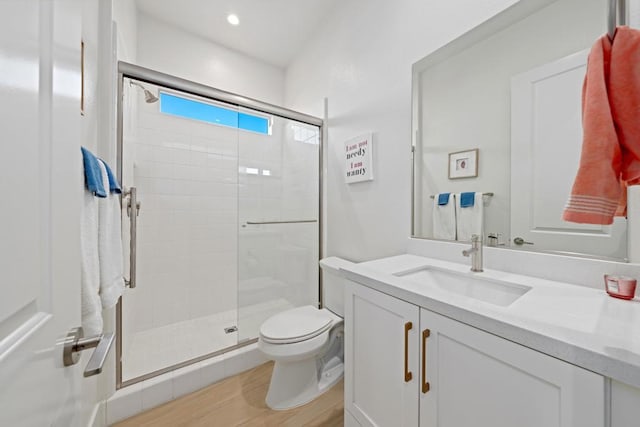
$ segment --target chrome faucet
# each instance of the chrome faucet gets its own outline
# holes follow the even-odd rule
[[[471,256],[471,272],[483,272],[483,252],[482,237],[479,235],[472,235],[471,241],[472,245],[470,249],[463,250],[462,253],[465,257]]]

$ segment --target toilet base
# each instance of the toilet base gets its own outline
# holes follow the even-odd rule
[[[266,404],[273,410],[288,410],[306,404],[325,392],[342,379],[344,371],[344,365],[340,359],[336,357],[327,363],[322,372],[318,372],[317,366],[318,360],[314,358],[291,362],[276,361],[274,367],[268,392],[266,398]]]

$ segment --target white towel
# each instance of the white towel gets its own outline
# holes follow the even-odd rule
[[[109,308],[114,306],[125,289],[123,275],[123,253],[121,231],[121,208],[118,194],[109,191],[109,180],[104,162],[99,160],[103,181],[106,187],[107,197],[98,200],[99,217],[98,238],[98,248],[100,279],[100,295],[102,308]]]
[[[439,198],[439,194],[434,195],[433,214],[433,238],[440,239],[456,240],[456,194],[451,193],[447,205],[438,205]]]
[[[102,333],[103,325],[101,300],[99,295],[100,281],[99,253],[98,244],[99,210],[98,205],[99,199],[85,187],[81,212],[81,222],[80,226],[81,232],[81,310],[82,318],[81,323],[86,337]]]
[[[482,192],[476,192],[474,196],[474,205],[470,207],[460,207],[461,194],[456,194],[456,201],[457,233],[457,241],[470,241],[473,235],[477,235],[482,236],[483,224],[483,213],[484,209]]]

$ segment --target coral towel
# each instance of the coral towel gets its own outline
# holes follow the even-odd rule
[[[582,95],[583,141],[580,164],[570,197],[563,214],[563,219],[572,222],[598,224],[612,224],[614,216],[624,216],[626,212],[626,185],[640,184],[640,31],[623,26],[617,28],[613,44],[606,35],[596,42],[590,51]]]

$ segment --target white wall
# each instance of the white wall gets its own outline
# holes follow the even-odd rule
[[[284,89],[284,70],[224,47],[161,22],[144,14],[139,14],[137,26],[138,30],[137,64],[146,67],[211,86],[220,89],[274,104],[282,105]]]
[[[511,4],[515,0],[468,0],[452,2],[437,0],[400,0],[392,2],[381,0],[344,0],[286,71],[285,99],[287,107],[323,117],[322,98],[328,96],[329,104],[327,199],[327,255],[337,255],[356,260],[364,260],[403,252],[410,232],[410,191],[411,67],[413,63]],[[374,132],[374,181],[347,185],[342,178],[342,162],[343,141],[369,131]]]
[[[137,26],[138,14],[136,5],[134,0],[113,0],[113,19],[117,25],[117,51],[118,59],[126,62],[135,63],[137,58]]]

